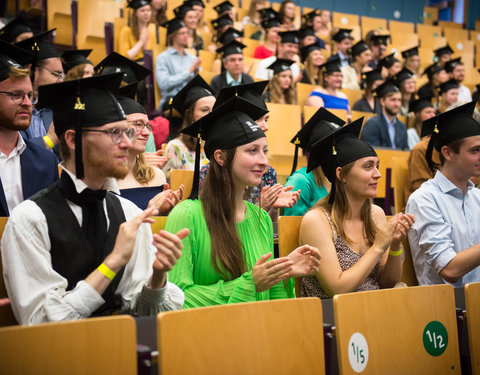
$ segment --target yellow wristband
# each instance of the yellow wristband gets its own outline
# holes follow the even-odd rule
[[[400,248],[400,249],[396,251],[392,251],[390,248],[389,253],[389,255],[394,256],[399,256],[401,255],[403,251],[403,247]]]
[[[43,138],[46,143],[50,149],[54,148],[55,146],[54,144],[48,135],[45,135]]]
[[[111,281],[115,278],[116,274],[116,273],[103,263],[96,269]]]

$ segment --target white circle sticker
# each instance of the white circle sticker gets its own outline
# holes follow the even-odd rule
[[[360,333],[356,331],[351,337],[348,344],[348,355],[350,364],[352,368],[355,372],[360,373],[365,369],[368,362],[369,355],[367,342],[364,336]]]
[[[395,10],[393,13],[394,18],[399,19],[401,16],[401,12],[399,10]]]
[[[344,25],[347,25],[348,23],[348,21],[346,17],[342,17],[341,19],[341,23]]]
[[[463,43],[459,42],[458,41],[457,45],[456,45],[458,50],[463,50]]]

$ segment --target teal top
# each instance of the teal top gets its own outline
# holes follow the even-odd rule
[[[264,210],[249,202],[245,202],[246,208],[244,219],[237,224],[237,229],[243,248],[247,271],[238,278],[231,280],[225,280],[222,274],[215,270],[211,257],[211,241],[208,228],[204,216],[201,200],[185,200],[176,206],[169,215],[165,228],[168,232],[175,233],[187,226],[190,230],[190,234],[182,241],[183,245],[182,254],[177,263],[169,273],[169,280],[181,288],[185,295],[184,308],[243,302],[247,302],[295,297],[293,279],[276,284],[269,290],[257,293],[255,287],[252,276],[252,268],[261,256],[271,251],[273,255],[273,227],[270,217]]]
[[[287,180],[285,186],[293,186],[295,190],[301,189],[299,200],[292,208],[284,208],[284,216],[302,216],[319,200],[328,195],[328,191],[322,184],[321,188],[317,186],[312,172],[306,173],[307,168],[303,167],[292,174]]]
[[[146,146],[145,152],[156,152],[156,148],[154,138],[153,133],[150,133],[150,135],[147,141]]]

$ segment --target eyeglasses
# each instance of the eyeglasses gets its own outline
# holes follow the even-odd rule
[[[45,67],[40,68],[43,69],[47,71],[51,74],[57,78],[57,81],[61,80],[63,81],[65,77],[65,73],[63,71],[61,72],[55,71],[51,71]]]
[[[127,122],[129,125],[135,127],[136,130],[140,132],[141,131],[145,128],[150,132],[152,131],[153,127],[148,123],[149,122],[145,123],[139,120],[137,121],[131,121]]]
[[[124,129],[115,128],[107,130],[91,129],[82,129],[82,132],[95,132],[106,133],[111,135],[111,138],[114,144],[119,144],[121,141],[124,135],[131,141],[132,141],[135,135],[135,129],[131,127],[130,128]]]
[[[26,95],[30,101],[32,104],[36,104],[38,101],[38,96],[32,92],[28,93],[20,92],[14,92],[0,91],[0,93],[5,94],[10,96],[12,100],[15,104],[19,104],[23,103]]]

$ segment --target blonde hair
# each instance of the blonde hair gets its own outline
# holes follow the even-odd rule
[[[310,84],[321,86],[323,85],[323,76],[320,68],[313,63],[313,53],[310,53],[305,62],[305,67],[304,67],[310,80]],[[316,68],[317,69],[317,73],[315,73]]]
[[[10,68],[9,74],[9,78],[11,78],[15,80],[22,79],[26,77],[29,77],[30,73],[30,71],[29,69],[19,68],[12,66]]]
[[[135,162],[133,169],[133,175],[137,181],[141,184],[147,184],[155,178],[155,172],[153,168],[145,162],[143,154],[137,154]]]
[[[281,103],[281,99],[283,96],[285,100],[285,104],[296,104],[295,89],[294,85],[293,78],[288,89],[284,90],[281,87],[279,81],[278,74],[275,74],[268,84],[268,88],[270,93],[270,102],[275,103]]]

